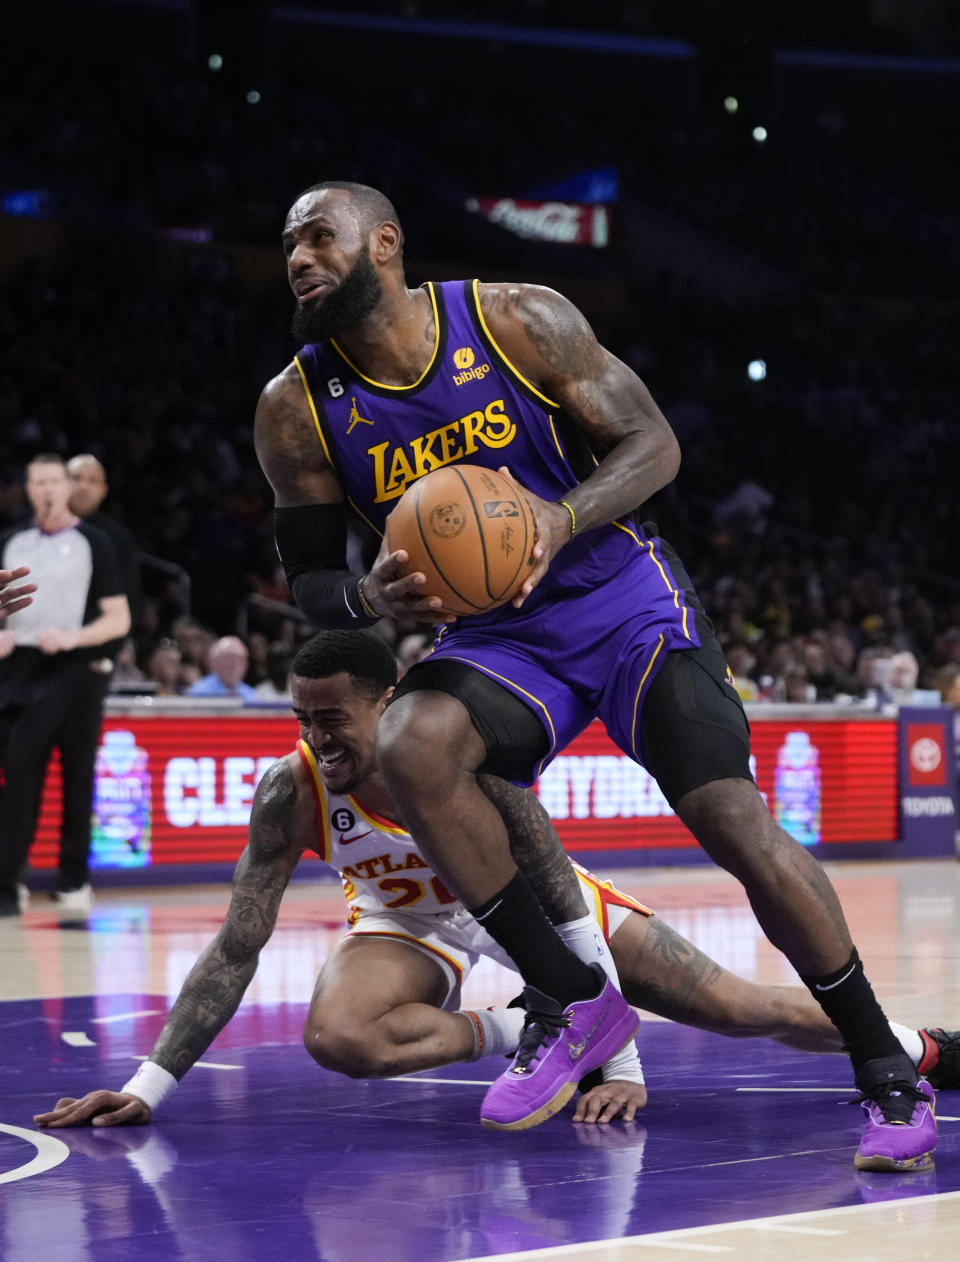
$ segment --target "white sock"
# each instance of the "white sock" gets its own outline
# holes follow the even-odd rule
[[[602,1069],[604,1083],[614,1080],[623,1080],[643,1085],[645,1081],[642,1067],[634,1040],[631,1039],[618,1053],[603,1064]]]
[[[619,992],[620,983],[609,947],[605,941],[599,922],[594,914],[590,914],[578,920],[555,926],[556,932],[576,956],[586,963],[598,962]],[[631,1039],[621,1051],[604,1063],[602,1070],[604,1081],[621,1080],[644,1084],[643,1070],[634,1041]]]
[[[517,1049],[526,1014],[522,1008],[487,1008],[476,1010],[461,1010],[459,1014],[469,1021],[474,1035],[474,1055],[469,1059],[473,1060],[494,1056],[512,1055]]]
[[[557,933],[573,953],[586,964],[599,963],[618,990],[620,989],[619,981],[609,948],[604,939],[601,927],[595,915],[589,914],[581,919],[554,926]]]
[[[889,1025],[891,1030],[913,1062],[917,1067],[924,1055],[924,1046],[919,1032],[891,1021]]]

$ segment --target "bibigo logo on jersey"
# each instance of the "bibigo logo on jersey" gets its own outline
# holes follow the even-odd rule
[[[452,374],[452,378],[457,387],[472,381],[481,381],[490,371],[490,363],[485,363],[474,366],[475,362],[475,351],[470,347],[460,347],[453,353],[453,362],[459,372]]]

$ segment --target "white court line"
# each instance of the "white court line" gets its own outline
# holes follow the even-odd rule
[[[242,1066],[200,1061],[196,1061],[191,1068],[207,1068],[229,1070],[239,1070],[243,1068]],[[135,1055],[131,1058],[144,1062],[149,1059],[149,1055]]]
[[[91,1023],[109,1023],[154,1015],[160,1015],[163,1010],[142,1010],[133,1012],[113,1015],[103,1016],[90,1019]]]
[[[759,1231],[770,1231],[790,1234],[828,1237],[848,1234],[841,1230],[818,1228],[778,1223],[767,1220],[761,1220],[757,1223],[748,1221],[742,1225],[747,1228],[754,1228]]]
[[[607,1239],[497,1255],[479,1255],[462,1262],[534,1262],[538,1259],[552,1260],[562,1257],[575,1257],[579,1253],[619,1250],[627,1246],[684,1246],[687,1237],[754,1228],[761,1230],[768,1227],[778,1230],[782,1225],[800,1224],[809,1219],[819,1220],[830,1219],[843,1214],[867,1215],[887,1211],[905,1211],[919,1205],[950,1201],[960,1198],[960,1190],[944,1193],[934,1193],[902,1200],[864,1203],[755,1219],[747,1219],[689,1228],[681,1228],[642,1236],[628,1236],[616,1239]]]
[[[810,1093],[810,1092],[847,1094],[852,1096],[856,1092],[856,1087],[835,1088],[811,1086],[809,1087],[741,1087],[734,1089],[738,1093]]]
[[[61,1039],[71,1047],[96,1046],[95,1041],[91,1040],[87,1034],[83,1031],[67,1031],[61,1033]]]
[[[679,1250],[701,1253],[729,1253],[734,1251],[733,1246],[717,1245],[710,1245],[701,1243],[681,1241],[669,1242],[667,1247]],[[648,1242],[642,1239],[630,1242],[632,1244],[644,1246]],[[664,1247],[661,1241],[656,1247]]]
[[[47,1171],[62,1163],[70,1154],[70,1149],[66,1144],[50,1135],[39,1133],[8,1124],[0,1124],[0,1130],[33,1145],[37,1154],[29,1161],[13,1170],[0,1173],[0,1184],[18,1181]]]
[[[476,1086],[490,1087],[493,1080],[473,1080],[419,1077],[407,1075],[383,1079],[383,1081],[400,1082],[406,1082],[415,1084],[434,1083],[449,1085]]]

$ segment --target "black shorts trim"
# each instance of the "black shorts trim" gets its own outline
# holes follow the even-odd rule
[[[525,784],[531,783],[533,770],[546,757],[550,747],[548,736],[539,718],[518,696],[480,671],[462,662],[441,658],[427,659],[410,668],[399,682],[394,698],[419,690],[436,690],[454,697],[464,705],[474,726],[484,743],[488,755],[477,772]]]

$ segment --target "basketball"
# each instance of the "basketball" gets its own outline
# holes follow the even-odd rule
[[[537,538],[536,520],[525,494],[500,473],[473,464],[458,464],[430,472],[408,488],[386,522],[386,541],[391,552],[402,548],[409,556],[407,572],[422,571],[426,576],[425,595],[442,597],[444,612],[465,616],[493,609],[513,599],[534,567],[533,548]]]

